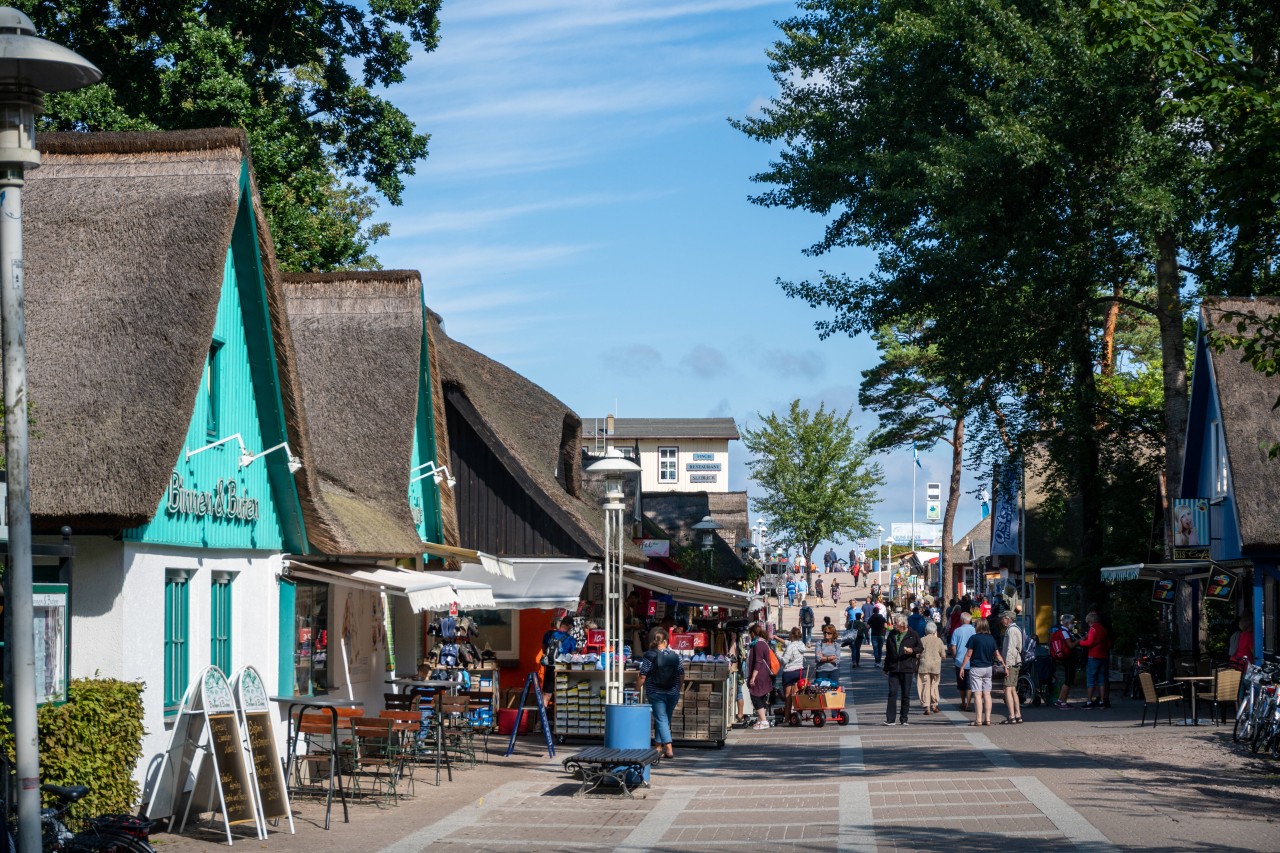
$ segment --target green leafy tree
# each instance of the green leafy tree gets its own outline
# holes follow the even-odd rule
[[[21,0],[13,4],[29,14],[42,36],[75,49],[103,70],[103,82],[85,89],[47,97],[43,127],[66,130],[172,130],[223,126],[243,128],[248,133],[257,177],[281,264],[291,271],[377,266],[369,247],[386,232],[386,225],[371,222],[376,195],[395,205],[401,203],[405,177],[426,154],[428,138],[381,91],[404,81],[404,69],[416,49],[430,51],[436,47],[439,0],[376,0],[360,4],[326,0],[267,3],[257,0],[218,0],[209,4],[187,0],[157,5],[89,0]]]
[[[810,563],[818,543],[869,536],[875,527],[870,511],[879,500],[874,490],[884,482],[879,464],[868,462],[872,452],[850,424],[852,410],[842,415],[827,411],[824,404],[812,412],[801,407],[799,400],[794,400],[786,414],[761,415],[760,427],[743,431],[743,443],[753,456],[747,466],[763,495],[751,498],[752,509],[770,519],[770,539],[793,544]]]

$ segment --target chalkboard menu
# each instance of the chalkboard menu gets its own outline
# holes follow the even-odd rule
[[[243,746],[236,713],[208,715],[208,723],[212,741],[212,751],[215,765],[223,795],[228,823],[236,824],[256,821],[253,797],[242,752]]]
[[[289,816],[290,808],[286,795],[281,763],[278,757],[273,732],[270,712],[245,712],[245,718],[258,787],[261,807],[265,818],[269,819]]]

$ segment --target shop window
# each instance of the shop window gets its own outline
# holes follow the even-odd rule
[[[298,582],[294,589],[293,632],[293,694],[298,695],[322,695],[329,691],[328,667],[329,623],[328,605],[329,585]]]
[[[189,618],[188,609],[188,590],[189,580],[187,572],[172,570],[166,573],[165,585],[164,636],[164,697],[165,715],[175,714],[181,702],[189,680],[188,641]]]
[[[483,650],[487,648],[493,651],[498,659],[507,660],[518,658],[519,612],[511,610],[468,610],[465,615],[472,619],[478,631],[478,636],[474,641],[477,648]]]
[[[231,644],[232,630],[232,582],[234,574],[220,572],[214,574],[211,590],[211,651],[210,662],[230,677],[232,670]]]
[[[678,447],[659,447],[658,451],[659,459],[659,483],[673,483],[678,482]]]
[[[204,392],[206,404],[206,431],[209,438],[217,438],[219,432],[220,402],[220,351],[222,347],[222,342],[215,339],[210,348],[204,374]]]

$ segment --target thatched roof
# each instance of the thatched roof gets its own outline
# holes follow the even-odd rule
[[[441,386],[461,393],[472,411],[463,413],[512,475],[590,557],[603,556],[603,516],[599,507],[583,501],[579,445],[582,420],[565,404],[539,386],[509,368],[446,336],[436,315],[431,315],[431,341],[438,346]],[[626,559],[641,566],[645,558],[638,547],[626,541]]]
[[[747,522],[747,492],[662,492],[644,492],[641,505],[644,516],[664,530],[677,547],[698,546],[699,540],[692,526],[708,516],[724,527],[715,533],[714,544],[729,579],[746,577],[746,568],[738,554],[736,545],[750,538],[750,531]]]
[[[1280,460],[1269,458],[1269,447],[1280,439],[1280,421],[1274,408],[1280,393],[1280,377],[1264,375],[1242,361],[1239,350],[1228,349],[1220,354],[1210,351],[1211,365],[1220,408],[1238,524],[1243,548],[1273,548],[1280,544],[1280,520],[1275,511],[1280,504]],[[1230,311],[1252,312],[1264,320],[1280,314],[1280,299],[1208,299],[1202,307],[1202,321],[1207,329],[1222,325],[1222,313]],[[1235,331],[1234,323],[1228,329]]]
[[[950,550],[950,558],[952,565],[968,565],[976,558],[980,559],[990,555],[990,547],[992,527],[991,515],[988,515],[954,543]],[[971,545],[974,553],[971,555]]]
[[[438,324],[424,318],[424,336],[428,349],[428,383],[430,391],[437,460],[444,462],[451,458],[444,396],[440,370],[439,347],[435,337],[439,329]],[[455,498],[452,489],[443,484],[438,490],[443,544],[456,547],[460,545],[460,537]],[[456,561],[450,560],[445,562],[449,569],[457,569]]]
[[[30,392],[35,423],[31,451],[32,509],[38,530],[69,524],[79,532],[113,532],[147,522],[154,514],[181,451],[214,328],[226,258],[240,202],[242,168],[250,156],[242,131],[222,129],[171,133],[42,134],[43,167],[28,174],[24,203],[26,294]],[[265,219],[252,193],[291,447],[305,457],[307,439],[293,399],[292,366]]]
[[[315,512],[318,517],[307,526],[310,541],[328,554],[409,557],[421,554],[420,539],[408,505],[408,493],[419,385],[419,368],[423,329],[422,288],[419,274],[410,270],[285,275],[284,291],[301,386],[301,396],[310,431],[312,452],[306,461],[319,483]]]

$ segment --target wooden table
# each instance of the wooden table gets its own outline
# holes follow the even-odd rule
[[[329,783],[326,795],[325,829],[329,830],[333,789],[336,782],[343,809],[344,822],[349,822],[348,803],[343,783],[338,751],[339,734],[338,729],[338,708],[363,708],[363,703],[359,701],[327,696],[272,696],[271,701],[287,705],[287,720],[286,785],[292,771],[296,747],[294,716],[296,708],[299,727],[303,716],[307,710],[327,711],[330,715],[332,736],[332,754],[329,763]]]
[[[1197,682],[1215,682],[1216,676],[1182,676],[1172,679],[1176,682],[1187,682],[1191,698],[1191,706],[1192,714],[1189,722],[1184,719],[1182,725],[1199,725],[1198,711],[1197,706]]]

